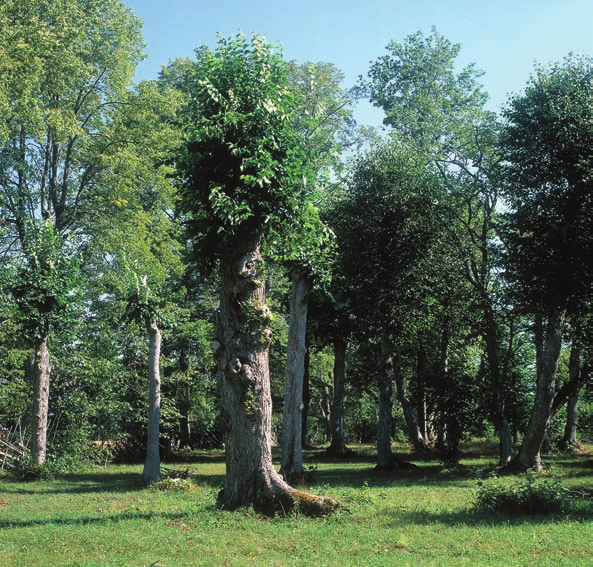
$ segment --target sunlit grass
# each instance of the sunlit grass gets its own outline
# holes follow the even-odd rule
[[[139,483],[142,466],[110,466],[62,476],[52,482],[20,483],[0,478],[0,562],[2,566],[179,566],[407,566],[580,566],[593,565],[593,505],[585,500],[562,517],[477,516],[471,512],[477,479],[494,460],[493,450],[473,444],[458,470],[446,471],[434,460],[409,458],[419,465],[419,470],[391,474],[375,473],[371,447],[354,448],[358,457],[344,461],[324,459],[319,451],[307,451],[306,460],[310,471],[305,489],[341,500],[344,510],[324,520],[293,517],[264,518],[250,511],[226,512],[215,509],[215,497],[223,481],[224,463],[220,453],[186,455],[184,462],[167,465],[190,470],[190,491],[161,491],[143,488]],[[592,485],[593,461],[589,454],[572,456],[556,455],[548,459],[567,487],[583,489]]]

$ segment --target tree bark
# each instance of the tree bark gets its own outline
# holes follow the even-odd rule
[[[315,515],[327,513],[338,506],[334,500],[307,495],[296,490],[286,483],[273,467],[271,448],[272,442],[271,421],[272,409],[268,357],[271,334],[270,326],[271,314],[266,304],[265,285],[259,273],[262,261],[259,237],[236,238],[234,248],[221,261],[221,292],[216,341],[212,344],[218,365],[218,380],[222,401],[222,418],[225,430],[226,470],[225,485],[218,498],[219,505],[226,509],[252,506],[255,510],[266,514],[287,513],[298,503],[300,512]]]
[[[307,435],[308,431],[307,428],[311,398],[310,391],[310,352],[308,347],[305,352],[305,362],[303,382],[303,391],[302,395],[303,399],[302,424],[301,430],[302,444],[304,448],[307,444]]]
[[[306,341],[306,330],[308,299],[310,284],[309,278],[305,277],[299,269],[293,269],[292,274],[292,287],[290,301],[290,319],[288,333],[287,358],[287,371],[284,400],[282,439],[282,457],[280,473],[286,482],[292,485],[302,483],[303,475],[302,446],[302,434],[303,390],[305,367]]]
[[[378,420],[377,443],[377,464],[376,468],[380,470],[393,470],[395,467],[395,458],[391,449],[391,437],[393,394],[394,366],[392,340],[389,334],[385,331],[381,345],[381,354],[383,366],[382,371],[379,375],[378,386],[379,395],[378,398]]]
[[[570,448],[579,446],[577,439],[578,413],[578,401],[580,389],[577,389],[569,394],[567,401],[567,414],[563,437],[560,441],[559,445],[562,450],[566,450]],[[578,346],[573,342],[570,355],[569,364],[569,383],[574,383],[580,380],[582,374],[581,369],[580,350]],[[554,401],[556,403],[557,394]],[[557,405],[554,402],[553,406]],[[553,413],[555,408],[553,407]]]
[[[160,454],[159,450],[160,428],[160,374],[159,367],[161,343],[161,332],[155,321],[147,321],[146,325],[149,338],[149,355],[148,359],[149,395],[148,429],[147,450],[142,477],[144,484],[151,485],[160,480]]]
[[[412,404],[409,399],[407,394],[405,380],[402,367],[401,355],[398,351],[395,356],[395,363],[394,374],[398,398],[402,408],[408,431],[408,436],[415,450],[423,452],[426,448],[426,444],[419,427],[413,409]]]
[[[533,469],[537,471],[542,471],[541,448],[551,416],[555,390],[556,375],[561,347],[562,337],[566,316],[566,307],[556,307],[551,309],[548,315],[545,330],[541,324],[536,324],[536,335],[537,375],[535,400],[530,420],[518,454],[513,462],[519,470]]]
[[[49,401],[50,373],[51,371],[48,344],[48,336],[47,335],[35,339],[30,365],[33,381],[32,433],[30,445],[32,464],[40,466],[46,462],[47,444],[48,411]]]
[[[334,342],[334,361],[333,384],[333,393],[330,416],[331,442],[326,452],[328,455],[337,456],[346,456],[349,452],[345,440],[345,417],[344,413],[345,389],[346,341],[338,337]]]

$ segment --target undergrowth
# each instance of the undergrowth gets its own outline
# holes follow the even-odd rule
[[[495,476],[485,481],[479,480],[473,509],[477,512],[484,513],[525,514],[562,514],[566,512],[569,504],[569,491],[564,486],[558,477],[554,475],[549,476],[539,475],[533,472],[528,472],[519,479],[499,478]]]

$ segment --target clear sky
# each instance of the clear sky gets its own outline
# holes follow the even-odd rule
[[[593,0],[297,0],[290,2],[282,0],[127,0],[127,4],[143,21],[148,58],[138,69],[137,79],[155,79],[160,67],[176,57],[191,56],[195,47],[205,44],[214,47],[218,32],[225,36],[240,32],[257,32],[284,49],[285,58],[302,62],[332,62],[345,73],[345,87],[352,86],[360,74],[365,75],[371,62],[384,54],[387,43],[393,40],[398,42],[419,30],[428,35],[434,25],[449,41],[463,45],[459,60],[461,66],[473,62],[486,73],[482,81],[491,98],[492,110],[498,110],[509,94],[518,92],[525,86],[535,61],[543,64],[560,60],[570,52],[593,55]],[[358,114],[359,122],[374,122],[379,116],[362,109]]]

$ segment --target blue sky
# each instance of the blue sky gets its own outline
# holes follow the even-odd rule
[[[534,62],[547,63],[560,60],[570,52],[593,55],[593,0],[460,0],[454,1],[432,0],[302,0],[291,2],[279,0],[127,0],[127,4],[143,20],[148,59],[138,68],[137,79],[155,79],[161,66],[176,57],[192,55],[194,48],[201,45],[215,46],[217,33],[227,36],[239,32],[257,32],[283,47],[286,58],[299,61],[324,61],[334,63],[346,75],[345,86],[351,86],[359,75],[366,74],[370,63],[383,54],[388,41],[401,41],[408,35],[420,30],[428,34],[433,26],[450,41],[463,45],[459,61],[462,66],[472,61],[486,73],[482,81],[491,98],[491,106],[495,111],[504,103],[508,94],[520,91],[528,79]],[[374,123],[378,116],[362,108],[358,113],[358,121]]]

